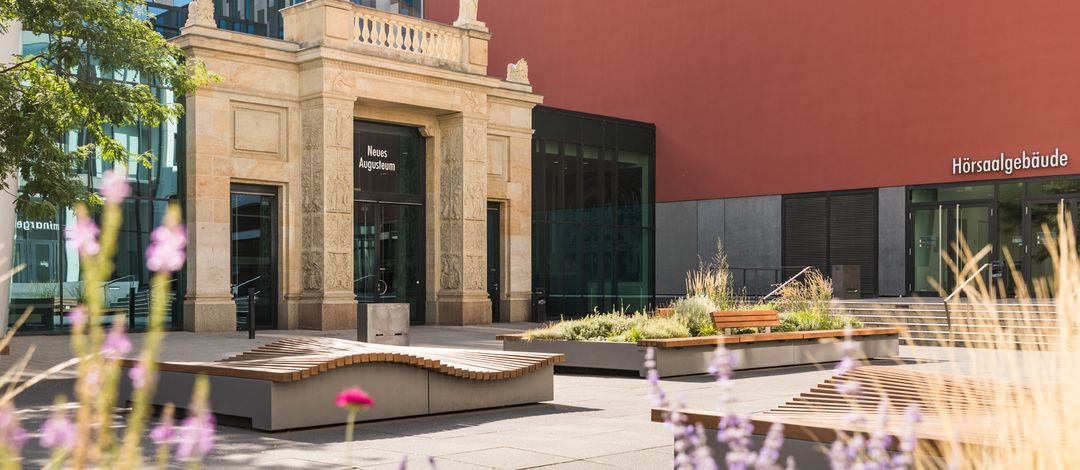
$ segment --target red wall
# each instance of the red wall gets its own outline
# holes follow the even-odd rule
[[[479,15],[492,32],[489,74],[504,77],[505,64],[526,57],[535,91],[545,96],[545,105],[656,123],[657,129],[657,201],[671,201],[958,181],[965,178],[951,175],[951,158],[962,156],[986,158],[1059,148],[1075,161],[1062,170],[1014,172],[1013,177],[1080,172],[1080,2],[1065,0],[844,0],[822,1],[790,0],[482,0]],[[457,16],[457,0],[427,0],[428,18],[451,23]],[[999,174],[980,174],[965,179],[1005,177]]]

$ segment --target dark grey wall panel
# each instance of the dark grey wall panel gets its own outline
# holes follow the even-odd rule
[[[660,203],[656,204],[655,228],[656,244],[656,288],[658,296],[685,293],[685,278],[687,271],[697,265],[698,201]]]
[[[878,273],[878,294],[888,296],[898,296],[907,294],[906,277],[906,225],[905,221],[906,203],[906,187],[890,187],[878,189]]]

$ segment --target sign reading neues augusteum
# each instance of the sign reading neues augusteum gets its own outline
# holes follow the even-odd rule
[[[1053,153],[1044,154],[1039,151],[1034,151],[1030,153],[1026,150],[1022,150],[1019,154],[1008,156],[1003,152],[996,158],[984,159],[975,159],[965,156],[952,158],[952,175],[958,175],[984,173],[1001,173],[1009,175],[1018,170],[1028,170],[1067,167],[1069,160],[1069,156],[1056,147]]]
[[[399,166],[402,162],[400,147],[397,136],[378,132],[360,132],[356,134],[356,148],[354,155],[354,187],[359,190],[392,193],[399,191]]]

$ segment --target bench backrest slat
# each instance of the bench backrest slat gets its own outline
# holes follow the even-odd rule
[[[746,311],[720,311],[712,312],[712,319],[716,329],[741,328],[772,327],[780,325],[779,312],[772,310],[750,310]]]

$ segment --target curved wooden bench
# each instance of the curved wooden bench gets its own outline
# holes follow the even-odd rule
[[[1037,390],[1029,386],[1003,381],[905,369],[891,366],[864,366],[848,373],[831,377],[785,403],[769,410],[751,415],[755,435],[759,441],[774,423],[784,424],[785,447],[803,445],[819,458],[823,457],[819,449],[835,440],[838,432],[873,432],[879,407],[887,399],[886,432],[895,437],[903,436],[907,425],[904,414],[910,404],[918,404],[922,415],[921,423],[916,427],[915,436],[926,445],[925,449],[940,452],[956,442],[964,445],[987,446],[1008,446],[1023,442],[1047,444],[1048,436],[1042,433],[1030,436],[1026,433],[1031,427],[1008,421],[1023,417],[1034,399],[1053,400],[1042,394],[1057,394],[1055,390],[1043,389]],[[710,429],[718,429],[721,413],[689,410],[685,413],[690,423],[699,423]],[[845,380],[857,380],[863,389],[857,400],[840,394],[838,386]],[[652,409],[652,421],[663,422],[666,409]],[[868,418],[861,423],[852,423],[849,416],[855,410]]]
[[[740,311],[716,311],[711,313],[712,320],[715,328],[725,334],[730,335],[733,328],[765,328],[765,333],[771,333],[771,327],[780,326],[779,312],[775,310],[744,310]]]
[[[333,400],[337,392],[350,386],[362,386],[375,400],[376,406],[360,415],[360,421],[533,403],[553,399],[553,367],[564,360],[561,354],[531,353],[408,347],[364,343],[334,338],[294,337],[280,340],[222,360],[211,362],[159,362],[161,374],[155,404],[170,402],[181,405],[187,402],[195,376],[205,375],[211,378],[211,401],[214,412],[225,417],[240,417],[256,429],[277,430],[343,423],[345,414],[334,407]],[[122,397],[130,397],[130,384],[123,374]],[[126,367],[134,366],[134,360],[122,363]]]

